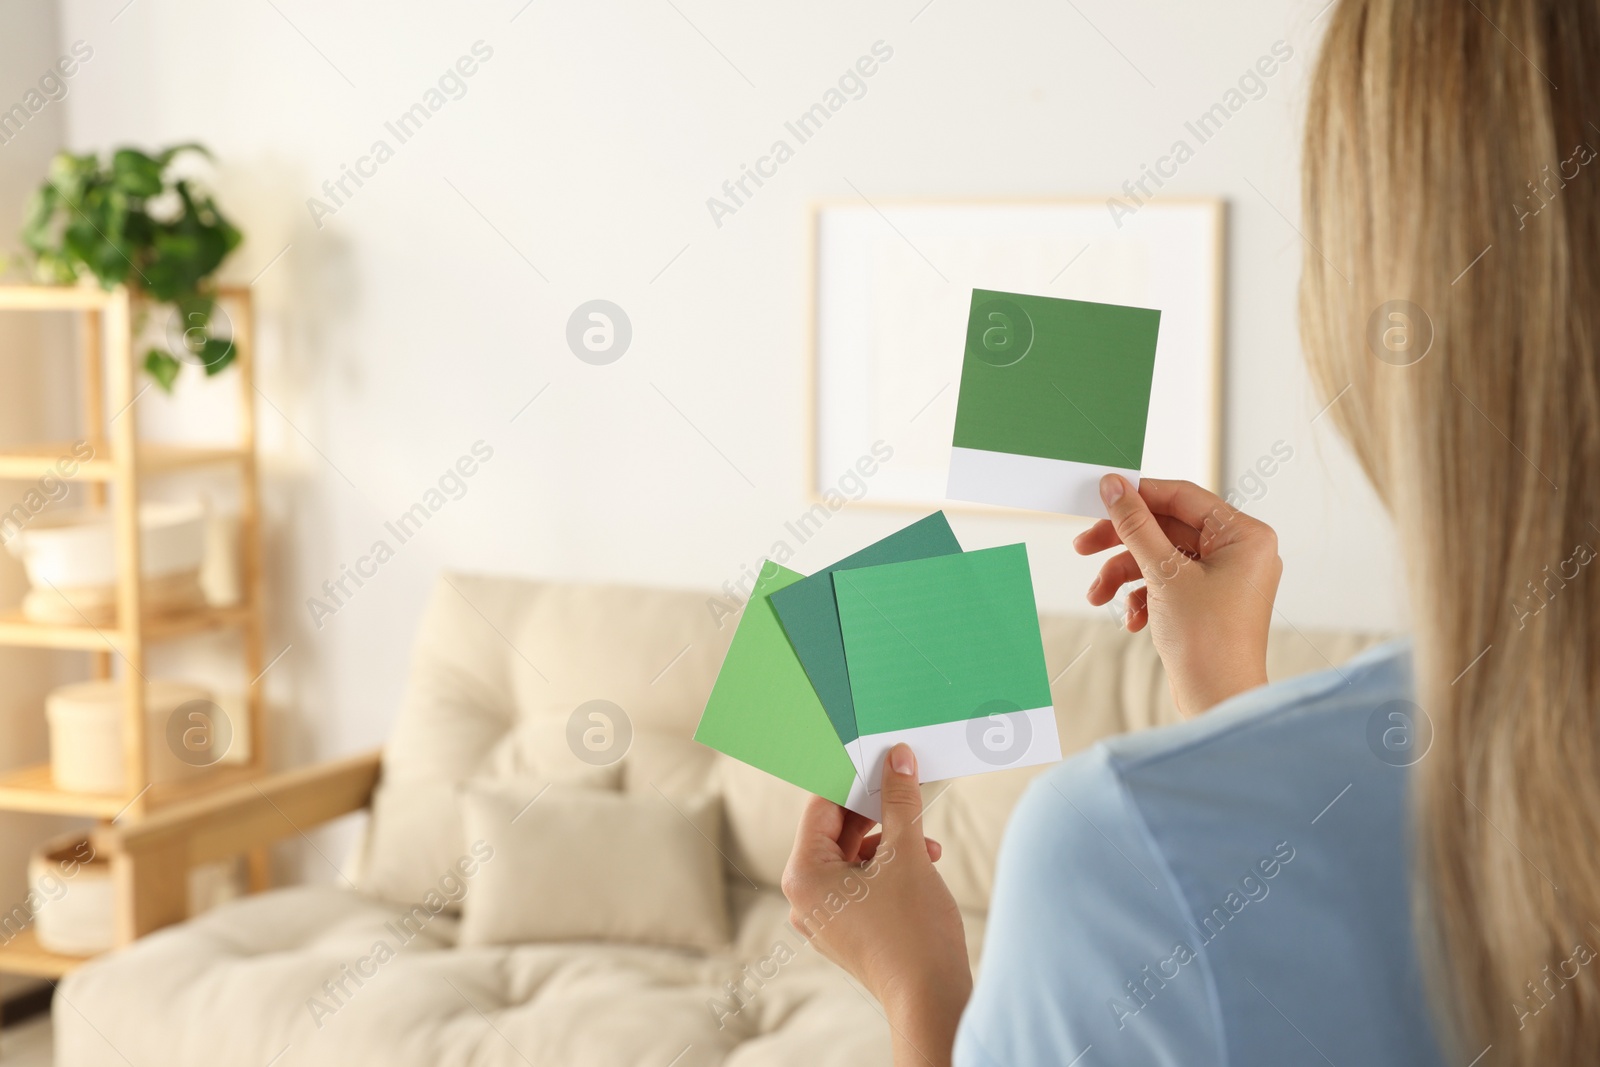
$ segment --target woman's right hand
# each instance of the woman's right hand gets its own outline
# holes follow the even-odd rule
[[[1193,716],[1238,693],[1266,683],[1266,643],[1282,567],[1274,530],[1191,482],[1143,478],[1137,493],[1124,478],[1110,473],[1101,480],[1101,494],[1109,514],[1074,540],[1074,548],[1086,556],[1120,545],[1127,550],[1108,559],[1086,593],[1091,605],[1110,603],[1123,585],[1143,579],[1145,585],[1130,592],[1125,623],[1130,633],[1149,627],[1180,714]]]

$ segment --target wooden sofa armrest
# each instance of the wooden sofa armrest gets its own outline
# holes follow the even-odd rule
[[[108,859],[118,889],[117,942],[122,945],[163,926],[184,920],[188,914],[188,871],[195,865],[225,859],[302,832],[319,824],[367,806],[379,776],[380,753],[372,752],[252,780],[160,809],[133,822],[104,824],[90,832],[95,853]]]

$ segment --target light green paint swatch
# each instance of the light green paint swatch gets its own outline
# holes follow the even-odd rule
[[[770,562],[762,568],[694,736],[696,741],[841,805],[845,805],[855,778],[855,769],[781,626],[769,598],[772,593],[801,580],[803,576]]]
[[[835,572],[834,583],[859,733],[869,735],[976,718],[994,712],[1051,707],[1050,691],[1025,545],[1016,545]]]

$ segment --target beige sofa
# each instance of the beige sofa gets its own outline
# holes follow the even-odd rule
[[[559,1065],[563,1067],[817,1067],[888,1063],[887,1027],[872,1001],[789,930],[778,884],[803,796],[796,790],[689,740],[735,625],[717,626],[705,594],[450,575],[440,580],[413,649],[407,697],[386,750],[361,853],[338,885],[280,889],[234,902],[92,962],[61,983],[53,1012],[59,1067],[212,1067],[216,1065]],[[479,779],[577,781],[669,802],[711,789],[720,799],[730,941],[710,952],[588,940],[457,948],[458,920],[446,909],[418,929],[377,973],[357,984],[340,976],[378,940],[388,938],[463,850],[460,786]],[[1146,637],[1123,634],[1106,615],[1041,620],[1063,750],[1072,752],[1110,733],[1156,725],[1174,718],[1162,671]],[[376,766],[358,758],[271,780],[219,807],[200,831],[192,821],[103,834],[104,845],[138,862],[190,863],[298,830],[367,801]],[[945,844],[940,868],[965,913],[973,960],[978,959],[996,854],[1008,814],[1037,767],[928,786],[927,830]],[[568,743],[566,726],[576,707],[599,698],[622,708],[633,734],[624,759],[608,768],[580,761]],[[1360,635],[1289,632],[1275,635],[1270,666],[1275,678],[1327,667],[1371,642]],[[586,856],[549,856],[578,870]]]

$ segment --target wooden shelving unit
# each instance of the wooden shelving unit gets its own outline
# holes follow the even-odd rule
[[[75,793],[56,788],[48,764],[0,772],[0,810],[67,815],[133,824],[159,810],[253,780],[264,773],[266,725],[262,696],[265,659],[253,364],[254,319],[250,290],[240,287],[221,287],[217,300],[232,320],[236,359],[226,372],[238,385],[238,438],[234,442],[197,446],[144,442],[138,436],[139,369],[134,350],[132,297],[125,288],[0,286],[0,312],[69,313],[79,317],[82,438],[94,450],[91,458],[79,461],[69,480],[86,483],[90,502],[108,507],[114,531],[118,574],[115,626],[41,624],[27,619],[17,610],[0,611],[0,645],[85,651],[95,678],[117,678],[122,685],[125,779],[133,784],[124,795]],[[208,468],[229,468],[239,477],[241,600],[235,605],[160,616],[147,613],[140,567],[139,500],[144,480],[175,472]],[[156,643],[223,629],[240,632],[246,692],[248,762],[222,763],[185,782],[149,786],[149,746],[165,739],[148,737],[146,713],[147,650]],[[0,972],[56,978],[83,960],[42,950],[29,928],[0,945]],[[0,482],[31,482],[53,472],[57,459],[74,456],[74,441],[0,447]],[[118,940],[124,944],[140,932],[134,909],[143,887],[120,878],[116,884]],[[266,857],[259,849],[248,856],[251,889],[263,888],[266,881]]]
[[[3,972],[41,978],[59,978],[83,963],[85,958],[50,952],[39,944],[31,927],[23,930],[0,950],[0,959],[4,962]]]

